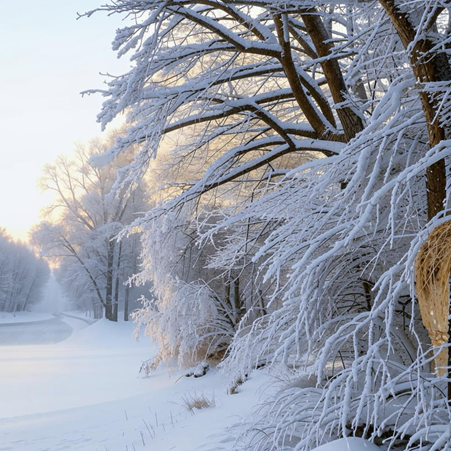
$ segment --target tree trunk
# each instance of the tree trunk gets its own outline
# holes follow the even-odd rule
[[[409,56],[412,68],[416,78],[420,84],[441,81],[449,81],[451,77],[451,69],[445,56],[436,52],[430,55],[434,45],[427,37],[417,38],[417,31],[406,13],[399,10],[394,0],[379,0],[393,23],[406,50],[413,42],[414,45]],[[443,209],[446,196],[446,176],[445,161],[441,160],[426,168],[427,213],[429,221]],[[437,102],[424,91],[419,93],[427,124],[428,136],[430,147],[434,147],[445,139],[445,131],[440,124],[440,117],[437,113]],[[423,37],[429,30],[422,30]]]
[[[307,12],[301,14],[303,22],[319,56],[322,60],[321,65],[335,104],[339,105],[347,102],[346,94],[348,90],[339,65],[337,59],[331,57],[333,44],[330,42],[331,38],[325,26],[321,17],[316,9],[312,8]],[[363,130],[364,126],[362,118],[348,106],[338,106],[336,110],[344,131],[346,141],[350,141],[358,133]]]
[[[118,320],[118,305],[116,301],[114,301],[112,307],[112,314],[111,321],[117,322]]]
[[[26,306],[27,307],[30,297],[31,294],[35,284],[40,274],[37,272],[34,277],[29,289],[23,305],[22,307],[22,311],[25,311]]]
[[[130,287],[127,285],[125,288],[124,310],[124,321],[128,321],[129,319],[129,303]]]
[[[113,317],[112,320],[117,322],[118,320],[118,316],[119,294],[120,290],[119,281],[119,273],[121,261],[122,249],[122,242],[120,242],[117,259],[116,265],[115,276],[115,287],[114,300],[112,312]]]
[[[427,36],[428,29],[421,30],[421,38],[417,38],[417,32],[407,13],[400,10],[394,0],[379,0],[390,18],[406,50],[414,43],[409,56],[413,71],[417,80],[420,84],[451,80],[451,68],[447,56],[433,50],[434,44]],[[426,168],[427,216],[429,221],[444,209],[446,198],[446,170],[444,158]],[[446,131],[440,124],[440,117],[436,100],[430,97],[427,92],[421,91],[420,97],[427,124],[428,138],[430,147],[433,148],[446,138]],[[451,355],[450,348],[448,348],[448,368],[447,372],[448,380],[448,402],[451,403]],[[451,322],[448,318],[448,344],[451,344]],[[430,17],[437,17],[441,10],[436,8],[430,11]],[[435,21],[431,21],[430,27],[435,26]]]
[[[111,321],[114,321],[113,310],[113,272],[114,256],[115,242],[108,239],[107,246],[107,260],[106,283],[106,293],[105,300],[106,298],[105,314],[105,318]]]
[[[239,276],[238,276],[233,280],[234,286],[234,292],[235,310],[236,316],[235,320],[237,325],[238,325],[243,315],[244,311],[244,305],[241,297],[239,285]]]

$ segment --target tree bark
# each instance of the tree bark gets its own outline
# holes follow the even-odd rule
[[[316,10],[312,8],[307,12],[301,14],[303,22],[312,41],[319,57],[323,59],[321,63],[322,68],[335,104],[339,105],[347,101],[345,94],[347,94],[348,90],[342,73],[340,67],[336,58],[331,57],[333,44],[330,41],[331,37],[328,32],[324,24],[322,19],[318,14]],[[346,141],[350,141],[356,134],[363,130],[364,124],[360,116],[349,107],[345,106],[338,106],[336,110],[345,134]]]
[[[286,40],[286,36],[283,21],[281,16],[276,14],[274,17],[274,23],[276,27],[279,42],[282,48],[280,59],[285,74],[289,83],[294,96],[299,106],[310,124],[320,137],[325,133],[325,125],[321,117],[319,116],[312,103],[308,98],[301,83],[292,57],[291,48],[291,43]],[[332,125],[335,122],[333,116],[327,118]]]
[[[380,4],[384,7],[394,26],[406,50],[413,45],[409,56],[413,71],[419,84],[451,80],[451,67],[446,56],[433,50],[433,43],[427,36],[428,28],[421,30],[421,38],[417,38],[417,32],[407,13],[400,10],[394,0],[379,0]],[[427,216],[429,221],[444,209],[446,197],[446,173],[445,160],[443,159],[431,165],[426,170]],[[427,124],[428,138],[430,147],[433,148],[446,138],[446,131],[440,124],[440,117],[436,100],[430,97],[427,92],[421,91],[420,97]],[[448,381],[447,394],[448,402],[451,403],[451,352],[448,346],[448,368],[447,373]],[[429,29],[434,26],[441,9],[436,7],[430,16],[434,19],[429,24]],[[451,322],[448,318],[448,344],[451,345]]]
[[[406,13],[400,10],[394,0],[379,0],[390,18],[406,50],[414,43],[409,56],[411,65],[416,78],[420,84],[451,80],[451,69],[447,58],[443,55],[436,52],[431,54],[434,45],[427,37],[427,30],[422,30],[423,38],[417,38],[417,31]],[[426,171],[427,211],[428,220],[430,220],[443,210],[446,197],[446,174],[445,161],[441,160],[428,167]],[[446,137],[444,128],[440,124],[440,118],[437,112],[437,102],[424,91],[419,93],[423,111],[426,117],[429,145],[432,149]]]

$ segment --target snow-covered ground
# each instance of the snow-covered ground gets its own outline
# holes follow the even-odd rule
[[[242,421],[250,417],[254,406],[261,395],[260,387],[270,380],[267,375],[259,374],[244,384],[236,395],[227,394],[227,380],[214,368],[202,378],[179,378],[184,372],[162,366],[148,378],[138,378],[138,371],[142,362],[157,352],[146,338],[137,343],[131,336],[134,325],[129,323],[114,324],[103,320],[91,325],[73,318],[61,317],[75,330],[71,337],[59,343],[50,345],[0,346],[0,451],[68,451],[72,450],[95,451],[136,451],[141,450],[164,451],[211,451],[232,450],[242,430]],[[185,406],[190,399],[202,397],[208,399],[213,406],[191,412]]]
[[[30,322],[41,321],[47,320],[53,318],[52,314],[48,313],[30,312],[17,312],[13,313],[5,312],[0,312],[0,324],[5,324]]]

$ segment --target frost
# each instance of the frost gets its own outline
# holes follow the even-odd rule
[[[261,411],[250,434],[248,450],[286,449],[306,450],[340,437],[362,435],[377,443],[385,436],[388,445],[426,450],[449,446],[449,412],[444,379],[435,377],[431,363],[439,349],[431,349],[415,302],[414,263],[419,250],[434,227],[449,220],[448,211],[433,210],[425,182],[439,162],[448,170],[451,157],[449,91],[449,33],[442,22],[445,4],[439,1],[353,2],[221,1],[197,2],[119,1],[102,8],[110,12],[127,12],[138,20],[129,30],[119,32],[114,46],[122,52],[135,48],[132,71],[110,81],[100,120],[104,123],[126,110],[131,125],[127,135],[113,146],[110,154],[119,155],[133,143],[141,145],[133,163],[122,171],[118,188],[147,175],[153,179],[155,206],[129,226],[143,228],[142,270],[137,280],[154,282],[156,297],[135,316],[160,343],[163,358],[177,357],[180,364],[190,366],[205,359],[222,359],[221,368],[234,381],[243,380],[261,366],[284,376],[288,384]],[[307,372],[310,383],[296,387],[291,383]],[[449,206],[449,187],[439,201]],[[408,34],[397,32],[408,25]],[[423,77],[434,72],[434,80]]]

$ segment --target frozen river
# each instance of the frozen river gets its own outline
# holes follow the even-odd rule
[[[23,345],[33,345],[52,344],[60,342],[68,338],[72,334],[73,328],[59,318],[53,318],[46,320],[23,323],[19,322],[0,324],[0,346]]]
[[[0,412],[0,418],[40,413],[98,403],[138,394],[146,390],[143,383],[129,383],[136,380],[141,362],[150,356],[149,342],[137,343],[131,336],[134,324],[113,324],[103,321],[95,324],[90,327],[82,320],[64,317],[25,323],[0,324]]]
[[[67,317],[55,318],[41,317],[40,321],[24,323],[20,314],[9,320],[15,324],[0,326],[4,346],[0,346],[0,451],[232,451],[240,431],[242,418],[249,417],[260,386],[269,382],[262,374],[241,386],[239,395],[230,396],[226,391],[227,380],[214,368],[204,377],[198,379],[180,377],[186,372],[163,364],[147,378],[137,377],[142,361],[156,354],[157,349],[145,336],[138,343],[131,337],[135,324],[102,320],[88,326],[84,320]],[[193,412],[184,407],[184,401],[199,393],[214,401],[211,408]],[[70,337],[57,343],[51,343],[61,339],[69,333]]]

